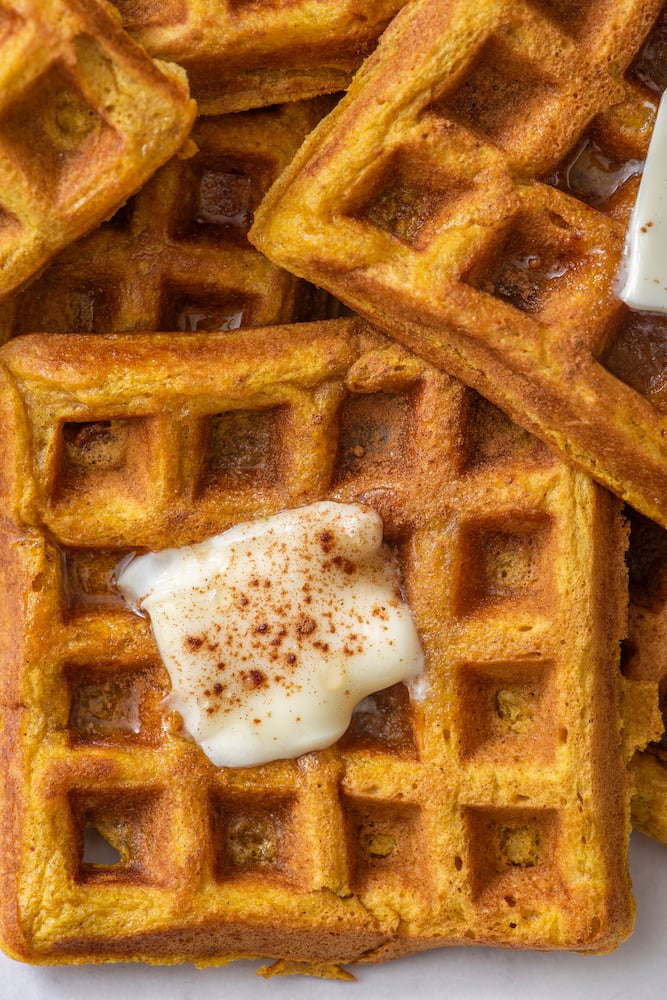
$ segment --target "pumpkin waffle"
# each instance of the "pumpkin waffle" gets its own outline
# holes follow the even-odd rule
[[[633,511],[629,511],[631,528],[628,555],[630,593],[628,635],[623,649],[624,673],[630,681],[657,683],[663,720],[667,723],[667,578],[667,531]],[[636,784],[636,791],[632,801],[632,820],[635,828],[667,844],[667,732],[661,739],[649,745],[645,752],[638,752],[633,759],[632,768]]]
[[[45,272],[22,292],[0,303],[0,340],[26,332],[106,332],[226,329],[325,317],[331,298],[269,262],[246,239],[255,206],[329,104],[314,100],[237,115],[197,118],[191,134],[198,151],[188,158],[173,156],[112,219],[62,252]]]
[[[625,234],[660,93],[666,83],[667,24],[661,2],[636,0],[554,4],[548,0],[490,0],[472,5],[461,0],[418,0],[400,12],[358,74],[346,97],[315,131],[259,208],[249,238],[271,259],[321,286],[434,363],[453,373],[649,517],[667,527],[666,318],[630,311],[616,296]]]
[[[183,70],[173,65],[153,62],[122,30],[116,11],[94,0],[2,0],[0,11],[0,300],[21,286],[59,250],[112,214],[148,177],[184,144],[196,113]]]
[[[114,0],[127,30],[154,56],[176,61],[186,69],[192,90],[202,113],[225,113],[344,90],[365,56],[374,48],[380,33],[406,0],[275,0],[271,2],[240,4],[235,0],[170,0],[157,5],[153,0]]]
[[[213,964],[251,955],[277,959],[264,973],[303,971],[343,977],[342,963],[370,963],[441,945],[479,943],[542,949],[610,950],[630,931],[633,910],[626,864],[630,793],[619,737],[619,643],[625,628],[624,531],[617,499],[560,460],[481,397],[354,318],[221,334],[27,335],[1,348],[3,425],[1,557],[2,585],[2,845],[0,922],[4,947],[15,958],[44,963],[127,960]],[[128,611],[108,583],[114,566],[127,553],[190,543],[246,520],[325,498],[371,504],[383,517],[385,540],[395,552],[425,655],[425,676],[411,699],[402,683],[372,696],[359,707],[345,736],[328,750],[250,768],[215,768],[160,707],[169,685],[146,620]],[[115,863],[94,861],[86,845],[95,832],[115,851]]]

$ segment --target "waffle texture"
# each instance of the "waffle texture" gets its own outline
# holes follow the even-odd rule
[[[0,8],[0,300],[19,287],[43,267],[57,251],[108,217],[160,166],[184,144],[195,114],[184,72],[177,66],[155,63],[122,30],[115,10],[95,0],[4,0]]]
[[[192,89],[202,113],[225,113],[344,90],[365,56],[374,48],[380,33],[406,0],[264,0],[260,3],[240,3],[236,0],[171,0],[157,4],[152,0],[114,0],[126,28],[153,56],[173,60],[186,68]]]
[[[332,291],[343,301],[434,363],[454,373],[649,517],[667,527],[666,319],[630,311],[618,299],[617,286],[626,226],[665,74],[667,28],[661,2],[638,0],[573,4],[487,0],[473,5],[462,0],[417,0],[398,14],[340,104],[311,135],[259,209],[249,238],[270,258]]]
[[[325,100],[291,104],[243,114],[197,118],[191,134],[198,151],[189,157],[174,156],[111,220],[65,250],[27,289],[0,303],[0,341],[26,332],[106,332],[226,329],[323,318],[331,304],[330,297],[271,263],[248,242],[247,233],[256,205],[330,104]]]
[[[628,638],[624,645],[623,670],[627,678],[635,684],[657,683],[664,728],[667,718],[667,661],[664,653],[667,648],[667,531],[633,511],[629,511],[631,527],[628,555],[630,592]],[[632,801],[632,823],[642,832],[667,844],[667,733],[651,744],[645,752],[637,753],[631,763],[637,790]]]
[[[633,910],[626,864],[630,789],[620,747],[618,648],[625,624],[624,533],[617,499],[568,465],[472,391],[354,319],[219,334],[55,335],[17,337],[2,347],[0,411],[7,432],[0,477],[2,606],[2,850],[0,912],[3,946],[13,956],[39,963],[127,960],[212,964],[243,956],[274,957],[277,970],[342,975],[339,964],[376,961],[445,944],[488,943],[511,948],[609,950],[630,931]],[[252,768],[216,769],[160,707],[169,683],[146,622],[119,603],[108,583],[112,567],[128,552],[191,543],[244,520],[325,498],[371,504],[383,517],[385,539],[395,552],[427,661],[424,691],[411,700],[401,684],[370,697],[342,739],[328,750]],[[118,852],[115,864],[92,861],[85,845],[95,830]]]

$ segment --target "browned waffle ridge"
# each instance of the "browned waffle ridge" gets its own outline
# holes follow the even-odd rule
[[[0,341],[28,332],[107,332],[226,329],[324,318],[331,298],[268,261],[246,239],[256,205],[331,103],[326,98],[231,115],[196,118],[191,135],[197,151],[188,157],[173,156],[111,220],[60,253],[51,265],[23,291],[0,303]]]
[[[176,61],[187,70],[192,90],[202,113],[226,113],[344,90],[365,56],[374,48],[380,33],[406,0],[272,0],[259,3],[240,3],[236,0],[172,0],[158,4],[151,0],[114,0],[128,31],[154,56]]]
[[[154,62],[121,28],[116,11],[95,0],[4,0],[0,6],[0,300],[18,288],[43,267],[55,253],[113,213],[161,165],[184,144],[195,114],[184,71],[175,65]]]
[[[419,0],[399,13],[340,104],[312,135],[260,207],[249,238],[273,260],[321,285],[430,360],[457,375],[648,516],[667,527],[666,318],[629,311],[617,298],[617,281],[626,225],[660,90],[665,86],[666,21],[661,2],[638,0],[560,4],[542,0],[466,2],[462,0]]]
[[[570,467],[472,391],[354,319],[225,333],[17,336],[1,349],[0,415],[6,431],[0,476],[3,516],[0,533],[2,679],[0,920],[3,946],[14,958],[49,963],[118,960],[215,964],[235,957],[267,956],[337,975],[340,963],[373,962],[441,945],[478,943],[545,949],[607,950],[629,933],[633,912],[626,861],[630,796],[619,741],[619,641],[625,627],[624,533],[616,498]],[[411,702],[402,684],[376,695],[335,747],[299,758],[247,769],[217,769],[162,716],[160,701],[169,684],[145,620],[127,611],[109,589],[109,570],[128,551],[192,542],[240,521],[324,498],[373,504],[400,562],[407,596],[425,650],[428,685],[423,700]],[[95,863],[86,853],[88,831],[97,831],[119,852],[116,864]]]

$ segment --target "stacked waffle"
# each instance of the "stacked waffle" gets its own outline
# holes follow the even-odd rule
[[[489,0],[479,3],[421,0],[396,19],[336,110],[313,132],[259,211],[251,238],[269,257],[334,291],[345,302],[422,354],[462,378],[650,517],[667,527],[667,422],[665,416],[665,322],[629,313],[618,299],[617,285],[632,185],[613,191],[645,153],[665,69],[664,24],[659,0],[619,3],[613,11],[594,2],[578,5]],[[647,56],[662,39],[663,46],[651,61]],[[643,47],[654,22],[656,35]],[[586,156],[594,162],[586,178]]]
[[[157,5],[151,0],[113,0],[128,31],[155,57],[176,61],[186,69],[194,95],[203,113],[224,113],[343,90],[394,14],[403,6],[405,0],[339,0],[335,3],[310,0],[247,5],[236,0],[173,0]]]
[[[662,719],[667,719],[667,661],[665,655],[665,641],[667,637],[667,533],[663,528],[633,511],[628,511],[631,530],[628,557],[630,593],[628,636],[623,652],[623,672],[628,679],[636,683],[657,682]],[[667,844],[667,743],[664,733],[661,739],[649,745],[646,752],[636,753],[632,763],[636,786],[632,812],[633,824],[637,829]]]
[[[13,0],[0,8],[0,299],[19,287],[46,264],[54,253],[110,215],[185,142],[195,113],[183,70],[172,64],[156,64],[124,34],[112,12],[103,5],[51,0]]]
[[[246,235],[255,207],[326,108],[326,103],[305,101],[236,115],[198,118],[191,134],[196,149],[188,157],[174,156],[110,220],[60,254],[26,290],[0,303],[0,342],[25,332],[115,332],[142,330],[216,330],[326,316],[329,297],[270,262],[248,243]]]
[[[1,1],[0,46],[31,37],[0,130],[1,233],[30,227],[41,252],[2,265],[0,404],[4,434],[0,475],[2,842],[0,929],[7,953],[30,962],[142,961],[214,964],[256,955],[276,960],[267,972],[304,971],[344,978],[343,964],[381,960],[442,945],[474,943],[598,952],[613,948],[630,933],[634,911],[626,863],[632,789],[638,827],[665,838],[664,753],[660,745],[661,650],[667,486],[660,323],[633,318],[614,295],[620,252],[665,64],[661,4],[445,2],[253,5],[116,4],[133,43],[106,6]],[[344,736],[326,749],[250,767],[215,767],[165,702],[171,682],[148,620],[127,607],[112,581],[125,556],[197,543],[239,524],[321,500],[368,505],[379,513],[424,654],[423,678],[376,692],[359,705]],[[49,204],[68,191],[57,242],[46,243],[44,218],[28,212],[24,184],[38,171]],[[142,123],[166,122],[157,153],[134,154]],[[186,67],[201,108],[195,123],[180,71],[152,62],[155,55]],[[371,50],[344,99],[329,99]],[[625,559],[628,533],[621,497],[632,505],[628,577]],[[100,151],[119,115],[128,131]],[[89,848],[96,835],[115,857],[103,861]],[[45,41],[53,17],[67,41]],[[336,318],[340,302],[365,318]]]

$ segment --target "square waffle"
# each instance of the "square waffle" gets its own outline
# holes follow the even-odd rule
[[[195,114],[182,68],[153,62],[122,30],[116,12],[95,0],[1,0],[0,5],[0,300],[21,286],[59,250],[112,214],[148,177],[184,144]]]
[[[340,963],[369,963],[441,945],[479,943],[542,949],[610,950],[630,931],[633,910],[626,864],[630,794],[619,740],[619,641],[625,627],[624,532],[617,500],[467,388],[354,319],[218,334],[26,335],[3,345],[0,408],[6,433],[1,469],[2,677],[2,844],[0,922],[3,946],[15,958],[44,963],[127,960],[213,964],[248,955],[275,958],[272,970],[341,975]],[[401,683],[367,699],[340,742],[326,750],[251,768],[217,768],[162,713],[168,681],[146,620],[130,612],[108,584],[112,568],[129,552],[192,543],[239,522],[324,498],[371,504],[383,517],[385,539],[395,552],[426,659],[424,691],[412,700]],[[113,864],[92,860],[85,846],[95,832],[117,852]]]
[[[276,2],[240,3],[236,0],[168,0],[157,5],[153,0],[114,0],[127,30],[155,57],[173,60],[186,68],[192,90],[202,113],[225,113],[344,90],[365,56],[375,47],[378,37],[405,0],[281,0]]]
[[[111,220],[63,251],[27,289],[0,303],[0,341],[27,332],[107,332],[224,329],[323,318],[330,298],[267,260],[246,239],[255,206],[330,104],[326,99],[225,116],[197,117],[191,134],[198,151],[187,158],[174,155]]]
[[[660,1],[584,2],[418,0],[400,12],[358,74],[346,97],[315,131],[259,208],[249,238],[270,258],[333,292],[337,297],[434,363],[452,372],[648,516],[667,527],[667,405],[666,318],[630,311],[618,298],[617,285],[626,228],[660,93],[666,84],[667,23]]]
[[[664,728],[667,728],[667,603],[667,531],[633,511],[628,510],[631,526],[628,556],[630,601],[629,606],[628,637],[623,646],[623,672],[630,682],[657,683]],[[662,738],[651,744],[645,752],[637,752],[631,765],[637,789],[632,801],[632,823],[642,832],[667,844],[667,733],[663,733]]]

